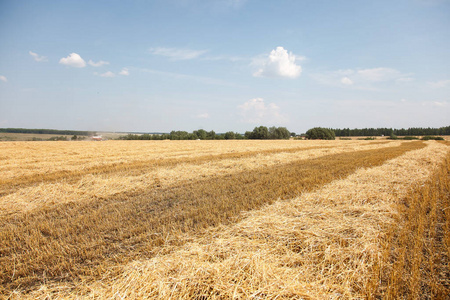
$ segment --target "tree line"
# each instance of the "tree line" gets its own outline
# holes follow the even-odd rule
[[[0,132],[7,133],[22,133],[41,134],[45,134],[66,135],[70,135],[89,136],[97,134],[95,132],[85,131],[66,130],[44,129],[36,129],[16,128],[0,128]]]
[[[445,127],[435,128],[428,128],[414,127],[406,129],[378,128],[348,129],[350,128],[338,129],[330,129],[335,132],[335,136],[339,137],[362,136],[390,136],[394,135],[399,136],[414,136],[437,135],[450,135],[450,125]]]
[[[290,133],[285,127],[272,127],[268,128],[265,126],[258,126],[260,127],[255,127],[253,131],[247,131],[243,135],[239,133],[230,131],[225,133],[215,133],[213,130],[209,131],[202,129],[196,130],[190,133],[186,131],[172,131],[167,134],[144,134],[140,135],[136,134],[129,134],[121,137],[118,139],[127,140],[167,140],[165,139],[174,140],[224,140],[247,139],[289,139],[292,134],[295,136],[295,133]]]

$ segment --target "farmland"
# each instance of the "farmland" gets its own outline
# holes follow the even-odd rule
[[[450,150],[448,142],[426,141],[351,140],[319,141],[220,141],[0,142],[0,296],[15,298],[112,298],[197,299],[352,298],[402,297],[409,294],[438,298],[449,293],[450,200],[449,195]]]

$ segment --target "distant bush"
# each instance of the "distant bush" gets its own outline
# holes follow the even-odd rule
[[[443,137],[429,136],[425,136],[420,139],[422,140],[444,140],[444,138]]]
[[[306,133],[306,138],[309,139],[317,139],[330,140],[334,140],[335,138],[335,134],[333,130],[325,128],[319,127],[314,127],[316,128],[309,129]]]
[[[420,138],[413,136],[407,136],[403,137],[403,140],[417,140]]]
[[[55,136],[57,137],[52,137],[47,140],[51,141],[67,141],[67,138],[64,136]]]
[[[393,133],[391,133],[388,139],[396,140],[399,138]]]
[[[338,138],[341,140],[353,140],[351,138],[343,137]]]
[[[367,137],[363,138],[358,138],[358,140],[374,140],[377,138],[373,137]]]

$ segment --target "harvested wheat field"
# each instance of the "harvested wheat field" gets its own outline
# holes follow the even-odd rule
[[[448,142],[426,141],[291,141],[118,141],[94,142],[1,142],[0,150],[0,299],[58,299],[73,298],[114,299],[326,299],[445,299],[450,292],[450,183],[450,150]]]

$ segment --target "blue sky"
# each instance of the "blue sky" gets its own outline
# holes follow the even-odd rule
[[[83,130],[160,132],[203,129],[219,132],[252,130],[256,126],[282,126],[299,133],[316,126],[339,128],[388,127],[438,127],[450,125],[450,1],[442,0],[351,1],[249,0],[197,0],[19,1],[0,0],[0,127],[50,128]]]

